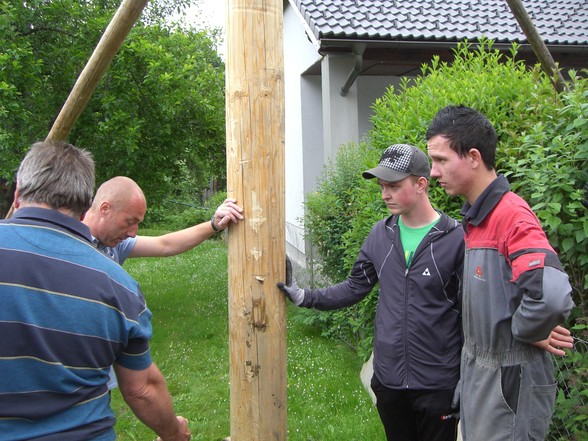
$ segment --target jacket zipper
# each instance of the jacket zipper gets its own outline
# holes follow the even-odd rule
[[[405,335],[404,342],[404,348],[406,368],[406,389],[410,389],[410,379],[411,373],[409,356],[408,351],[408,324],[409,288],[409,275],[410,269],[413,265],[418,257],[423,251],[422,248],[419,252],[419,248],[421,248],[422,240],[417,248],[414,252],[410,264],[412,265],[409,267],[407,266],[405,270],[405,300],[404,298],[405,303],[404,307],[405,311],[404,318],[404,331]],[[432,241],[430,240],[429,235],[422,239],[427,241],[425,246],[423,249],[427,249],[430,245]],[[406,262],[404,259],[405,264],[406,266]]]
[[[409,389],[410,379],[410,364],[408,350],[408,337],[409,339],[408,330],[408,300],[409,274],[409,266],[405,270],[405,278],[404,301],[404,312],[404,347],[406,370],[406,389]],[[414,255],[413,258],[414,261]]]

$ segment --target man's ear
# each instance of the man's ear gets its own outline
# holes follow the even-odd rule
[[[101,217],[105,217],[109,215],[113,210],[112,204],[108,201],[104,201],[99,205],[99,210]]]
[[[425,177],[418,177],[417,184],[419,191],[426,192],[429,185],[429,179]]]
[[[18,187],[17,187],[14,193],[14,199],[13,204],[15,209],[18,209],[20,205],[19,194],[19,192]]]
[[[472,169],[475,169],[482,165],[483,163],[480,151],[476,148],[473,148],[469,150],[467,154],[467,158],[471,165]]]

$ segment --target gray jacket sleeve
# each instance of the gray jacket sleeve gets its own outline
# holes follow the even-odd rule
[[[366,297],[371,291],[376,284],[378,280],[376,271],[372,262],[368,260],[363,251],[361,251],[347,279],[341,283],[324,288],[312,289],[305,289],[305,297],[304,301],[300,306],[322,310],[331,310],[343,308],[357,303]]]
[[[572,289],[567,275],[563,270],[557,257],[551,250],[533,250],[534,252],[525,254],[517,258],[517,262],[513,264],[526,266],[516,279],[516,284],[522,292],[522,298],[519,306],[512,317],[512,332],[515,338],[528,343],[539,341],[548,337],[552,329],[561,324],[565,321],[574,305],[571,296]]]

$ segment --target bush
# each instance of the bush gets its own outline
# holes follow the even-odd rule
[[[363,143],[343,147],[335,162],[327,166],[319,184],[317,192],[308,197],[305,224],[312,242],[321,258],[321,269],[326,279],[337,282],[345,278],[373,224],[387,214],[376,183],[361,178],[361,172],[374,166],[385,148],[392,143],[410,143],[425,149],[424,133],[437,110],[449,104],[462,104],[475,108],[487,116],[496,128],[498,135],[497,170],[507,175],[513,189],[529,202],[536,211],[552,244],[559,253],[572,282],[576,302],[586,316],[588,280],[588,258],[587,254],[588,218],[582,203],[588,167],[588,118],[587,81],[570,72],[572,80],[570,91],[559,95],[554,90],[549,79],[536,67],[530,69],[516,59],[517,46],[513,45],[509,55],[492,49],[492,41],[483,41],[475,48],[466,42],[456,47],[453,63],[441,63],[436,56],[430,64],[422,67],[422,75],[412,80],[404,79],[396,91],[392,86],[373,106],[373,129]],[[350,342],[363,353],[371,344],[376,296],[373,292],[361,305],[330,313],[313,313],[323,326],[329,326],[324,335],[336,335]],[[433,204],[458,220],[462,199],[448,196],[433,180],[430,193]]]
[[[222,191],[217,193],[199,205],[184,198],[180,198],[180,200],[171,199],[167,199],[157,207],[148,210],[148,214],[144,226],[149,227],[157,226],[169,231],[173,231],[187,228],[209,220],[215,212],[218,207],[226,199],[226,192]]]
[[[537,215],[547,233],[551,244],[559,252],[574,289],[574,300],[581,309],[583,317],[588,315],[588,224],[588,211],[582,202],[586,196],[584,187],[588,181],[588,81],[575,79],[571,91],[562,94],[558,103],[542,110],[545,119],[532,121],[521,134],[521,146],[516,149],[512,147],[503,157],[503,167],[512,184],[512,188],[528,202]]]
[[[580,441],[588,439],[588,415],[586,411],[588,400],[588,323],[586,317],[578,317],[578,324],[571,329],[577,337],[574,351],[570,351],[567,357],[556,357],[556,363],[558,386],[558,393],[548,441]]]
[[[317,192],[307,195],[307,209],[308,215],[305,220],[306,229],[311,232],[311,240],[321,256],[321,263],[323,267],[323,274],[333,280],[339,280],[346,277],[350,266],[341,265],[347,253],[347,245],[344,237],[351,227],[349,220],[363,215],[366,207],[357,200],[358,195],[355,189],[362,184],[363,179],[359,173],[365,160],[366,154],[365,143],[358,146],[352,145],[342,148],[336,158],[335,162],[326,168]],[[381,203],[373,205],[376,212],[380,211],[380,219],[386,215]],[[370,221],[374,216],[374,212],[369,213]]]

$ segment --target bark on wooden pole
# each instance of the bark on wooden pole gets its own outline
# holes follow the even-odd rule
[[[512,12],[523,31],[532,48],[535,55],[539,61],[543,70],[551,79],[554,86],[557,92],[562,92],[566,87],[566,83],[560,71],[554,61],[547,47],[542,39],[528,14],[524,6],[520,0],[506,0]]]
[[[49,133],[46,140],[66,140],[73,126],[82,112],[100,80],[147,3],[149,0],[123,0],[114,16],[76,82]]]
[[[236,198],[244,208],[245,221],[233,226],[228,234],[230,389],[231,441],[284,441],[286,437],[286,331],[285,298],[276,287],[276,283],[285,279],[284,136],[284,86],[283,81],[282,0],[227,0],[227,57],[226,61],[227,151],[227,183],[228,195]]]

